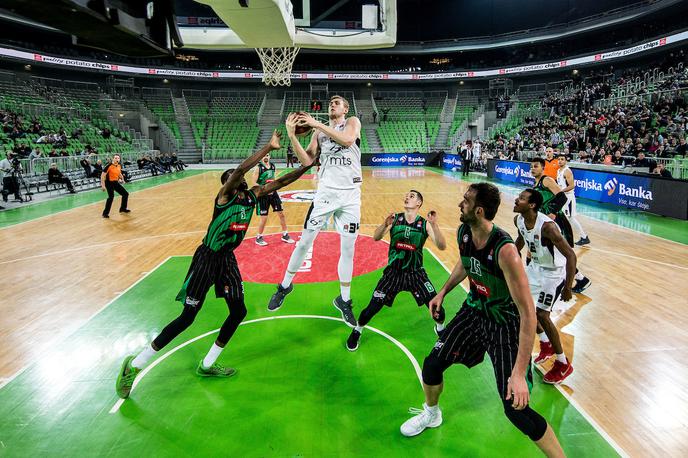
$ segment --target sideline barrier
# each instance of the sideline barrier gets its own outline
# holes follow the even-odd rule
[[[361,162],[363,166],[394,167],[427,166],[436,165],[440,154],[438,151],[434,153],[387,153],[369,154],[363,153],[361,156]]]
[[[582,198],[645,211],[663,216],[667,216],[684,220],[688,220],[688,181],[610,171],[603,172],[579,168],[570,165],[576,182],[575,195]],[[488,177],[521,184],[525,187],[534,185],[534,180],[530,173],[530,163],[493,159],[488,159]]]

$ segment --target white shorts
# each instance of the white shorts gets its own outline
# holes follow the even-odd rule
[[[357,236],[360,226],[361,188],[356,188],[348,190],[341,190],[325,188],[321,188],[316,191],[314,199],[304,221],[304,229],[319,230],[324,226],[332,215],[335,227],[338,233],[342,235],[350,235]]]
[[[558,299],[565,285],[566,275],[565,269],[549,270],[551,269],[544,269],[531,262],[526,268],[527,275],[531,291],[536,308],[546,311],[551,312]]]
[[[576,200],[575,196],[567,196],[568,199],[567,202],[562,209],[563,212],[567,218],[569,218],[576,217],[577,213],[576,208]]]

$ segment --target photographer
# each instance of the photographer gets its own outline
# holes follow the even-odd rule
[[[16,201],[23,202],[23,201],[19,192],[19,185],[16,174],[21,171],[21,165],[18,158],[11,152],[9,150],[6,154],[6,158],[0,161],[0,173],[2,176],[3,187],[2,192],[3,201],[7,202],[9,193],[13,193]]]

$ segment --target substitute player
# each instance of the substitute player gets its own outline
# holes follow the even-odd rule
[[[237,373],[235,369],[221,366],[215,362],[247,313],[244,301],[243,284],[234,251],[239,245],[247,232],[257,199],[295,181],[310,168],[311,164],[299,168],[263,186],[257,185],[249,189],[244,177],[269,151],[281,148],[279,133],[274,132],[269,144],[248,158],[235,169],[226,170],[221,177],[222,186],[215,199],[213,216],[202,244],[197,248],[185,280],[177,298],[184,305],[181,314],[167,325],[151,344],[136,356],[128,356],[124,361],[116,382],[116,392],[120,398],[128,398],[136,376],[154,355],[192,324],[201,308],[210,287],[214,285],[216,298],[223,297],[229,309],[229,315],[221,327],[218,336],[206,356],[197,364],[196,373],[201,376],[228,377]]]
[[[550,316],[550,314],[560,295],[565,302],[572,298],[571,286],[576,272],[576,256],[573,250],[562,236],[559,227],[550,218],[539,211],[543,201],[541,193],[529,188],[521,192],[515,201],[514,210],[518,215],[513,219],[519,233],[515,243],[519,254],[525,245],[530,255],[530,261],[526,267],[531,292],[535,302],[541,350],[534,362],[538,365],[556,353],[556,360],[552,368],[544,376],[545,383],[559,384],[573,372],[573,367],[565,356],[559,333]]]
[[[271,207],[274,213],[278,215],[282,231],[282,235],[281,240],[286,243],[293,244],[296,242],[288,235],[285,216],[283,212],[282,202],[277,191],[275,191],[269,195],[263,196],[258,199],[258,204],[255,211],[260,218],[257,237],[256,235],[255,243],[261,246],[265,246],[269,244],[263,239],[263,233],[267,220],[269,209]],[[274,163],[270,163],[270,154],[268,153],[258,164],[254,170],[253,177],[254,181],[257,185],[262,186],[274,181],[276,168]]]
[[[566,241],[573,247],[573,232],[569,222],[562,210],[567,201],[566,195],[557,184],[555,180],[544,174],[545,160],[541,158],[534,158],[531,162],[531,174],[535,180],[535,184],[533,188],[541,194],[543,198],[543,203],[540,209],[541,212],[549,216],[559,227]],[[581,293],[591,285],[591,281],[577,270],[575,278],[577,282],[571,290],[576,293]]]
[[[568,219],[573,227],[577,230],[580,235],[580,239],[575,244],[579,246],[586,245],[590,243],[588,236],[577,218],[575,190],[575,182],[573,174],[567,163],[567,158],[565,154],[558,154],[559,167],[556,180],[558,185],[565,194],[567,198],[567,202],[562,209],[564,214]]]
[[[329,218],[333,217],[335,229],[340,235],[340,257],[338,265],[338,274],[340,282],[340,294],[332,303],[341,313],[344,320],[350,327],[356,326],[356,320],[352,310],[350,288],[353,271],[353,262],[355,243],[359,231],[362,175],[361,167],[360,136],[361,123],[356,116],[345,118],[350,108],[346,98],[336,95],[329,100],[329,122],[327,126],[305,113],[290,114],[286,122],[286,128],[294,151],[302,164],[311,163],[319,153],[320,157],[320,168],[318,172],[318,185],[314,200],[306,216],[301,237],[292,254],[282,281],[278,286],[268,305],[268,311],[275,311],[281,307],[285,298],[293,289],[292,281],[303,262],[317,235]],[[296,135],[295,129],[297,124],[311,127],[315,130],[308,146],[304,151]]]
[[[491,359],[496,379],[498,394],[503,404],[505,415],[517,428],[531,439],[548,456],[565,456],[554,433],[545,419],[528,406],[532,384],[530,357],[536,325],[535,311],[522,261],[510,236],[492,222],[500,205],[500,191],[490,183],[475,183],[470,185],[459,206],[461,211],[458,239],[460,258],[445,284],[430,304],[430,313],[436,317],[446,295],[468,276],[470,283],[470,290],[467,298],[456,315],[447,326],[423,364],[422,374],[425,403],[421,411],[401,426],[401,433],[406,436],[416,436],[429,427],[439,427],[442,422],[442,412],[437,404],[443,388],[443,373],[454,364],[463,364],[470,368],[482,362],[486,352]]]
[[[350,334],[346,344],[348,350],[353,351],[357,350],[363,329],[385,304],[391,307],[397,294],[402,291],[408,291],[413,295],[418,306],[427,305],[437,293],[423,266],[423,247],[428,237],[433,241],[440,251],[446,249],[446,242],[437,222],[437,215],[435,211],[429,211],[427,220],[417,213],[424,202],[422,193],[411,189],[404,198],[404,212],[391,214],[386,217],[384,222],[374,231],[373,239],[379,242],[389,231],[390,239],[388,255],[388,264],[372,295],[369,305],[360,313],[357,324]],[[435,330],[438,335],[444,330],[444,309],[441,310],[435,325]]]

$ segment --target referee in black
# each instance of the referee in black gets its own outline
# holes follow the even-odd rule
[[[358,321],[347,340],[346,346],[349,351],[357,350],[363,329],[384,305],[391,306],[398,292],[407,291],[413,295],[418,306],[427,305],[437,294],[423,266],[423,246],[429,236],[440,250],[446,249],[446,241],[437,223],[437,215],[435,211],[430,211],[426,219],[417,214],[423,203],[422,193],[412,189],[404,197],[404,212],[390,214],[375,231],[373,237],[377,241],[381,240],[388,231],[390,235],[388,263],[368,305],[360,314]],[[438,335],[444,330],[444,310],[442,309],[436,320],[435,329]]]

